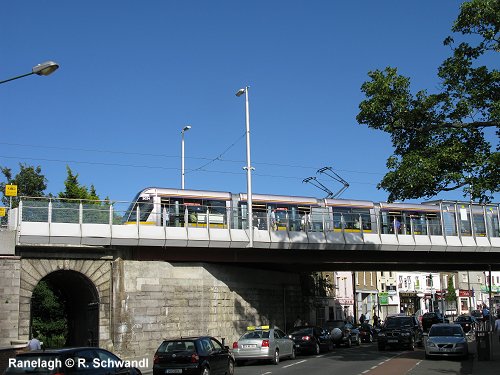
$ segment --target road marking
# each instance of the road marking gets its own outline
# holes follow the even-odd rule
[[[303,360],[301,361],[295,362],[291,364],[284,366],[281,368],[286,368],[299,364],[306,362],[307,362],[307,360]]]

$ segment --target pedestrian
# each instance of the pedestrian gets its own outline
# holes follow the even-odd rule
[[[483,318],[483,322],[485,322],[489,321],[490,316],[490,312],[487,306],[485,305],[483,305],[483,311],[482,309]]]
[[[38,339],[37,336],[38,338],[37,332],[35,332],[31,340],[29,340],[27,347],[29,351],[36,350],[41,350],[41,343]]]
[[[500,343],[500,313],[498,313],[497,316],[494,327],[494,331],[495,333],[498,337]]]
[[[366,318],[365,314],[363,313],[362,313],[359,319],[359,324],[363,324],[365,322]]]

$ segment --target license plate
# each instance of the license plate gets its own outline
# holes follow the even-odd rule
[[[396,343],[399,341],[394,339],[390,339],[386,342],[391,343]]]
[[[256,348],[257,345],[255,344],[245,344],[247,345],[242,345],[242,348],[247,349],[252,348]]]
[[[182,373],[182,369],[168,369],[164,372],[167,374],[180,374]]]

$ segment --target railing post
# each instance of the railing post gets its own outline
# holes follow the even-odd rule
[[[49,199],[48,208],[48,223],[51,223],[52,221],[52,199]]]
[[[109,211],[109,225],[112,226],[113,224],[114,208],[112,204],[110,204]]]
[[[80,199],[79,206],[79,223],[80,225],[83,224],[83,205],[81,200]]]

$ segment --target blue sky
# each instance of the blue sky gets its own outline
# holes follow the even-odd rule
[[[94,184],[99,195],[117,200],[131,200],[142,188],[152,186],[180,188],[181,129],[188,124],[193,127],[186,135],[186,189],[246,192],[246,175],[242,167],[246,164],[244,98],[234,96],[239,88],[249,85],[252,165],[256,168],[253,175],[253,192],[324,197],[324,192],[301,180],[314,175],[334,192],[342,188],[339,183],[316,174],[317,169],[329,165],[351,185],[341,198],[384,201],[389,194],[375,187],[386,172],[386,159],[393,153],[389,136],[356,123],[358,105],[363,99],[360,87],[370,70],[393,66],[412,79],[412,89],[438,90],[437,68],[450,52],[442,43],[459,11],[460,1],[367,1],[299,1],[295,0],[217,1],[108,1],[16,0],[0,4],[0,80],[26,73],[37,63],[54,59],[61,68],[49,77],[32,76],[0,85],[0,121],[2,125],[0,165],[11,167],[16,174],[19,162],[40,166],[48,181],[48,192],[57,193],[63,189],[68,164],[84,186]],[[436,198],[463,199],[458,191]],[[205,165],[223,153],[221,159]]]

